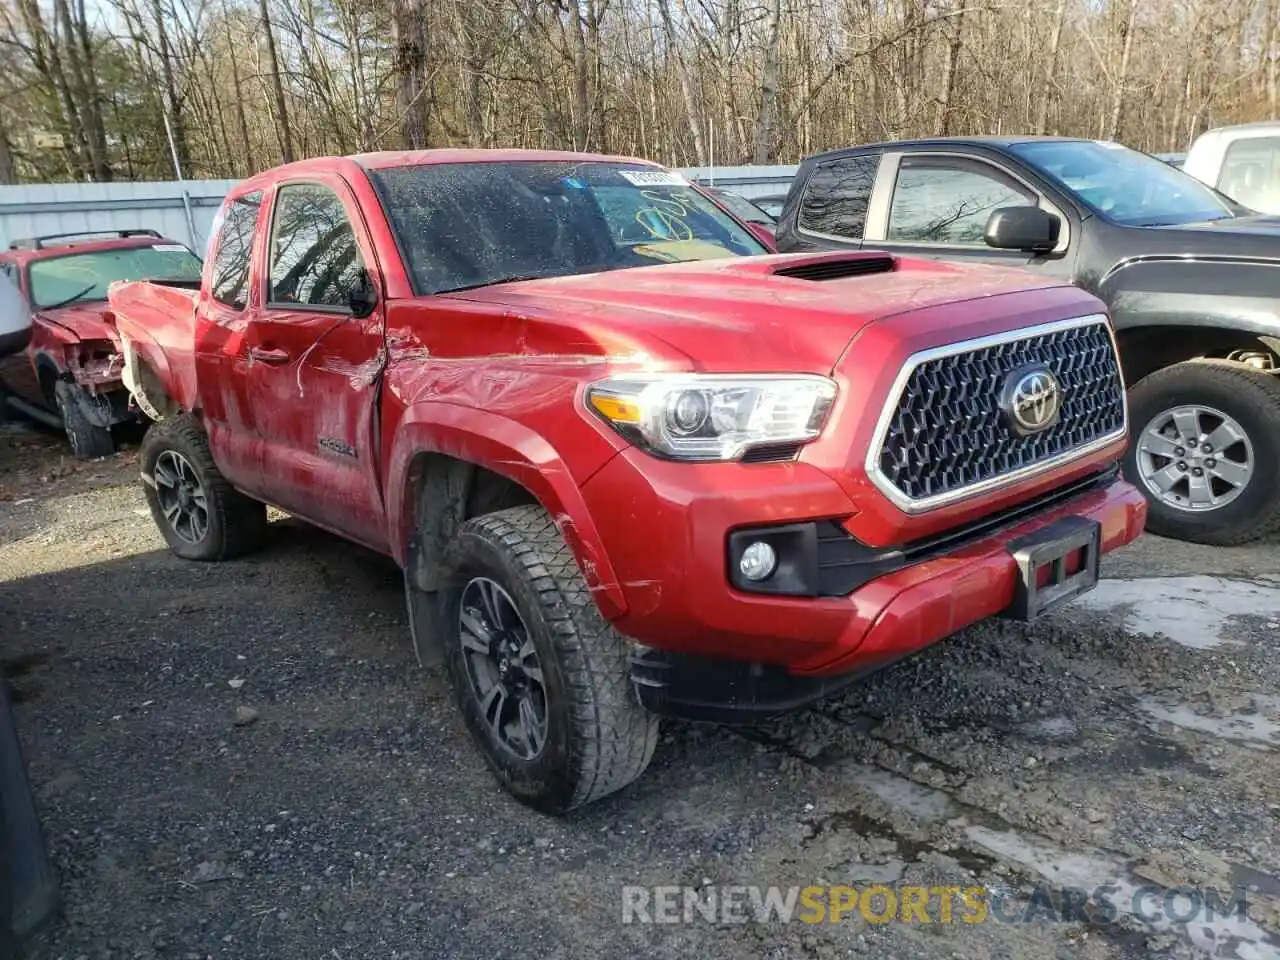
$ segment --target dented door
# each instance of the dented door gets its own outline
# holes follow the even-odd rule
[[[381,550],[386,548],[374,442],[374,412],[385,350],[382,298],[370,316],[356,316],[349,304],[350,293],[368,279],[377,289],[379,273],[358,207],[345,183],[335,175],[278,185],[273,198],[262,309],[253,312],[246,331],[246,384],[262,454],[262,478],[258,486],[264,498],[297,515]]]

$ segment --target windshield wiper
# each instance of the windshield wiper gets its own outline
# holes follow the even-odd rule
[[[67,305],[79,299],[97,287],[98,283],[93,283],[78,292],[72,296],[63,300],[50,304],[43,305],[40,309],[56,309]]]
[[[438,295],[465,291],[495,285],[542,279],[557,276],[556,274],[513,274],[510,275],[445,289],[433,291]]]

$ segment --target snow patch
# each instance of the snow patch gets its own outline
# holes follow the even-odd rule
[[[1201,575],[1180,577],[1100,580],[1095,589],[1076,599],[1074,607],[1097,611],[1121,610],[1123,627],[1128,632],[1150,637],[1162,636],[1185,647],[1204,650],[1230,643],[1223,635],[1223,626],[1232,618],[1246,615],[1280,617],[1280,583],[1266,578],[1246,580]]]

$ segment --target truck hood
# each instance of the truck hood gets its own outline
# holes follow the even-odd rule
[[[1228,256],[1280,258],[1280,216],[1268,215],[1239,216],[1193,223],[1149,228],[1153,236],[1165,238],[1162,244],[1184,252],[1187,256]]]
[[[107,302],[93,302],[95,303],[75,304],[54,309],[38,309],[35,315],[44,322],[58,326],[81,341],[102,340],[119,341],[114,326],[114,316]]]
[[[984,265],[963,265],[891,257],[880,252],[781,255],[691,262],[493,285],[448,296],[506,307],[530,322],[568,323],[659,353],[678,352],[692,369],[712,371],[829,373],[856,333],[877,320],[946,303],[975,301],[1032,289],[1067,286],[1066,282],[1035,277],[1025,272]],[[824,279],[804,279],[795,273]]]

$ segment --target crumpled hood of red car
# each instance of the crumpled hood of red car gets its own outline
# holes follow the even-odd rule
[[[657,341],[685,355],[697,370],[829,372],[855,334],[872,321],[945,303],[974,300],[1031,289],[1065,285],[1065,281],[1049,280],[1006,268],[956,265],[924,260],[898,259],[892,271],[818,282],[773,274],[778,267],[845,257],[849,254],[795,254],[691,262],[496,285],[452,295],[464,299],[504,305],[533,321],[571,322],[620,334],[639,344]]]
[[[119,341],[113,323],[107,319],[113,315],[106,301],[93,303],[76,304],[54,309],[41,309],[36,312],[37,317],[47,323],[54,324],[68,331],[80,340],[104,340]]]

